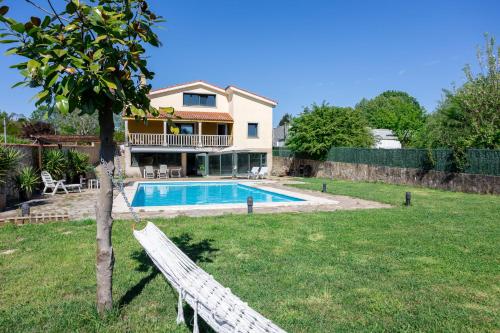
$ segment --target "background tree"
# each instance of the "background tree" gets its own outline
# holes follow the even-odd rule
[[[30,119],[50,123],[58,134],[63,135],[97,135],[99,132],[99,122],[97,113],[91,114],[87,114],[76,111],[65,115],[53,111],[44,104],[32,112]]]
[[[152,86],[141,84],[141,77],[152,80],[154,72],[148,71],[144,45],[159,46],[158,36],[150,29],[160,20],[150,9],[146,0],[97,0],[87,4],[79,0],[58,1],[58,9],[48,0],[49,8],[43,8],[31,0],[25,0],[36,10],[41,9],[47,16],[40,18],[34,15],[22,23],[6,16],[10,7],[0,5],[0,20],[6,27],[0,37],[1,42],[14,44],[6,54],[16,54],[26,60],[14,66],[25,79],[16,84],[40,89],[35,98],[37,106],[45,104],[65,116],[76,111],[85,114],[97,113],[99,122],[101,147],[100,156],[109,170],[114,170],[114,161],[115,146],[113,140],[114,127],[113,114],[124,112],[128,116],[145,117],[147,113],[158,114],[151,106],[147,95]],[[97,278],[97,308],[100,313],[112,307],[112,280],[114,257],[111,240],[112,222],[111,216],[113,197],[111,180],[102,169],[101,187],[96,207],[97,233],[96,272]]]
[[[7,135],[13,137],[19,137],[22,132],[22,128],[25,122],[27,121],[25,116],[21,114],[12,113],[8,113],[4,111],[0,111],[0,128],[1,130],[0,134],[3,135],[3,130],[4,119],[5,119],[7,130]]]
[[[289,137],[286,144],[291,149],[296,152],[305,153],[315,158],[324,158],[332,146],[343,147],[370,147],[373,143],[373,138],[370,134],[366,120],[363,116],[360,111],[347,107],[339,107],[331,106],[324,102],[321,105],[313,104],[305,109],[298,117],[294,118],[293,126],[290,128]]]
[[[438,106],[435,112],[429,116],[424,129],[417,139],[416,145],[432,148],[452,148],[456,169],[461,170],[466,167],[466,150],[470,148],[500,149],[500,50],[496,49],[494,39],[486,37],[486,46],[484,50],[478,49],[478,61],[480,70],[477,74],[473,73],[470,66],[466,66],[464,70],[467,81],[460,87],[450,91],[445,89],[443,99]]]
[[[22,130],[22,132],[21,137],[29,139],[33,137],[31,136],[44,135],[50,135],[55,134],[55,131],[53,127],[50,123],[41,121],[30,121],[32,122],[27,122],[23,125]]]
[[[412,141],[412,136],[422,128],[425,120],[425,111],[420,105],[416,99],[405,92],[399,91],[386,91],[371,100],[363,99],[357,104],[355,108],[364,114],[369,124],[373,128],[383,128],[392,130],[397,135],[403,146],[407,146]]]
[[[293,116],[289,113],[285,113],[280,120],[278,125],[281,126],[285,125],[286,124],[290,124],[292,122],[293,118]]]

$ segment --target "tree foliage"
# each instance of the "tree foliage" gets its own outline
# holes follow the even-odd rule
[[[31,138],[32,136],[43,135],[50,135],[55,134],[55,131],[52,125],[49,123],[41,121],[31,121],[25,123],[22,128],[22,132],[21,136],[24,138]]]
[[[2,42],[15,44],[6,52],[26,58],[27,60],[13,66],[19,70],[25,79],[14,86],[22,85],[41,89],[35,97],[37,105],[48,104],[64,115],[76,110],[81,114],[91,114],[98,110],[111,110],[115,113],[125,112],[129,115],[145,116],[151,110],[147,94],[151,87],[140,83],[141,76],[151,80],[154,74],[147,69],[147,62],[143,55],[145,51],[143,43],[159,46],[158,36],[149,28],[161,20],[148,9],[147,1],[135,0],[100,0],[95,7],[78,0],[66,0],[65,10],[42,18],[34,16],[24,23],[5,16],[10,8],[1,6],[0,19],[8,27],[1,36]]]
[[[469,65],[464,70],[467,80],[464,85],[452,91],[445,91],[443,100],[431,116],[427,125],[427,132],[423,141],[427,142],[430,147],[454,147],[458,149],[475,148],[500,149],[500,50],[495,50],[495,43],[493,38],[487,40],[485,51],[478,50],[478,57],[480,72],[474,75]]]
[[[68,0],[58,1],[58,8],[63,5],[63,10],[56,10],[51,1],[47,0],[50,9],[42,8],[31,0],[26,1],[49,15],[42,17],[32,16],[23,23],[6,16],[11,8],[0,5],[0,22],[6,26],[0,35],[0,42],[13,45],[6,54],[15,54],[24,60],[12,67],[18,69],[24,79],[13,86],[25,86],[40,89],[35,98],[35,106],[47,105],[50,109],[65,115],[76,112],[80,115],[98,113],[100,140],[100,157],[109,172],[113,173],[115,148],[113,138],[114,127],[113,115],[123,113],[128,116],[145,118],[148,114],[157,115],[158,111],[152,108],[148,96],[151,86],[143,83],[144,79],[152,79],[155,74],[147,68],[146,45],[160,46],[159,38],[151,29],[162,19],[150,11],[147,0],[90,0],[86,3],[82,0]],[[113,190],[110,177],[106,177],[103,169],[100,191],[96,206],[97,251],[96,258],[97,292],[97,308],[100,314],[112,308],[112,281],[114,258],[111,238]]]
[[[454,160],[457,170],[463,170],[466,166],[466,150],[470,148],[500,149],[500,50],[496,49],[494,39],[486,37],[486,46],[484,50],[478,49],[478,59],[480,71],[474,74],[470,66],[466,66],[464,70],[467,81],[460,87],[453,90],[445,90],[443,99],[438,106],[435,112],[429,116],[424,129],[416,139],[415,145],[423,147],[436,148],[452,148],[454,152]]]
[[[293,125],[290,129],[287,146],[295,152],[304,153],[316,158],[324,158],[330,148],[334,146],[343,147],[370,147],[373,143],[373,138],[369,131],[367,122],[360,111],[352,108],[331,106],[324,102],[321,105],[313,104],[305,109],[298,117],[294,118]]]
[[[425,110],[420,105],[416,99],[405,92],[399,91],[386,91],[370,100],[363,99],[356,105],[356,109],[363,113],[369,124],[372,128],[382,128],[392,130],[398,137],[401,142],[404,146],[408,145],[412,140],[412,136],[422,128],[425,120]]]
[[[280,120],[278,125],[281,126],[285,125],[286,124],[290,124],[292,122],[293,118],[293,116],[289,113],[285,113]]]

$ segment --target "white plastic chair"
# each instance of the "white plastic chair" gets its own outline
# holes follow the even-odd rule
[[[144,167],[144,178],[149,179],[154,179],[155,177],[155,173],[153,168],[154,167],[149,165]]]
[[[157,178],[162,179],[167,179],[169,176],[169,171],[167,165],[162,164],[159,166],[159,170],[157,170]]]

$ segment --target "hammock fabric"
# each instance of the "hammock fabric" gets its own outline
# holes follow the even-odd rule
[[[183,300],[194,309],[193,333],[199,333],[198,319],[198,315],[217,332],[224,333],[237,333],[262,332],[275,333],[286,332],[244,303],[227,288],[218,283],[214,278],[199,267],[191,260],[157,227],[150,221],[143,230],[134,230],[134,235],[143,247],[153,262],[179,294],[177,324],[184,323],[183,306]]]

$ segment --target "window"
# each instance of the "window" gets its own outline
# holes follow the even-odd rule
[[[248,123],[248,137],[251,138],[257,138],[258,136],[258,124],[256,123]]]
[[[205,94],[183,93],[183,102],[184,106],[202,106],[215,107],[216,105],[216,95],[206,94]]]
[[[178,124],[179,130],[179,134],[194,134],[194,125],[192,124],[180,124],[179,126]]]
[[[161,164],[166,164],[169,166],[181,166],[181,153],[131,153],[131,166],[136,167],[141,167],[149,165],[157,166]]]

